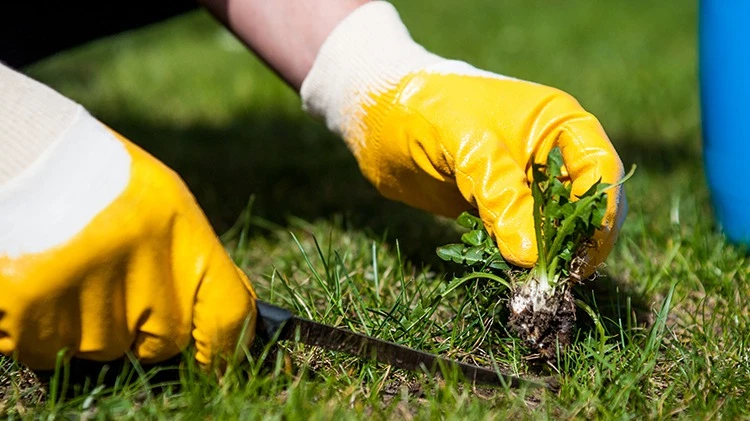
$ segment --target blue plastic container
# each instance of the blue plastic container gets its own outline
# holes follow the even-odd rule
[[[750,246],[750,0],[700,0],[699,13],[699,65],[703,147],[705,170],[715,216],[721,230],[726,234],[730,241]]]

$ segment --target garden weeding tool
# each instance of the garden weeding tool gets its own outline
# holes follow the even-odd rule
[[[261,339],[268,341],[288,340],[349,354],[412,371],[425,371],[441,375],[440,366],[448,369],[455,367],[462,373],[466,380],[477,384],[510,387],[543,387],[554,391],[558,387],[553,380],[541,381],[531,380],[500,373],[494,370],[453,360],[340,328],[330,326],[296,316],[286,309],[257,300],[256,302],[258,313],[256,333]]]

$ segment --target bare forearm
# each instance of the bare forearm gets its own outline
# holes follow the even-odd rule
[[[369,0],[201,0],[199,1],[252,50],[258,55],[291,86],[297,91],[308,73],[321,46],[334,27],[352,11]]]

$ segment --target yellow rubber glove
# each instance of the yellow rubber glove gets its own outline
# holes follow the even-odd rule
[[[58,351],[66,348],[66,356],[98,361],[111,361],[122,357],[130,350],[142,363],[156,363],[181,353],[193,339],[197,350],[196,361],[205,366],[223,357],[231,358],[239,339],[246,345],[254,338],[255,294],[246,276],[233,264],[187,187],[174,172],[126,139],[108,129],[80,108],[71,126],[27,170],[0,188],[0,353],[11,355],[35,369],[53,369]]]
[[[624,175],[622,162],[596,118],[584,110],[573,97],[557,89],[480,70],[460,61],[447,60],[430,53],[412,41],[393,7],[386,2],[376,1],[359,8],[343,21],[326,40],[301,90],[306,110],[315,115],[324,117],[331,129],[341,134],[353,152],[365,177],[385,196],[437,214],[454,217],[462,211],[475,208],[506,259],[519,266],[530,267],[537,261],[537,254],[530,186],[532,157],[543,163],[552,147],[560,146],[575,194],[581,194],[599,179],[607,183],[617,182]],[[626,201],[621,188],[610,189],[604,227],[596,236],[598,246],[588,258],[588,274],[607,257],[626,212]]]

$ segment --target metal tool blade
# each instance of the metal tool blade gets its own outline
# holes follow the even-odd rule
[[[494,370],[449,359],[394,343],[343,329],[323,324],[293,315],[289,310],[256,300],[258,311],[258,327],[255,334],[263,336],[268,340],[290,340],[305,344],[345,353],[412,371],[425,371],[442,376],[440,368],[457,368],[468,381],[478,384],[508,387],[542,387],[555,390],[553,383],[531,380],[500,373]]]

